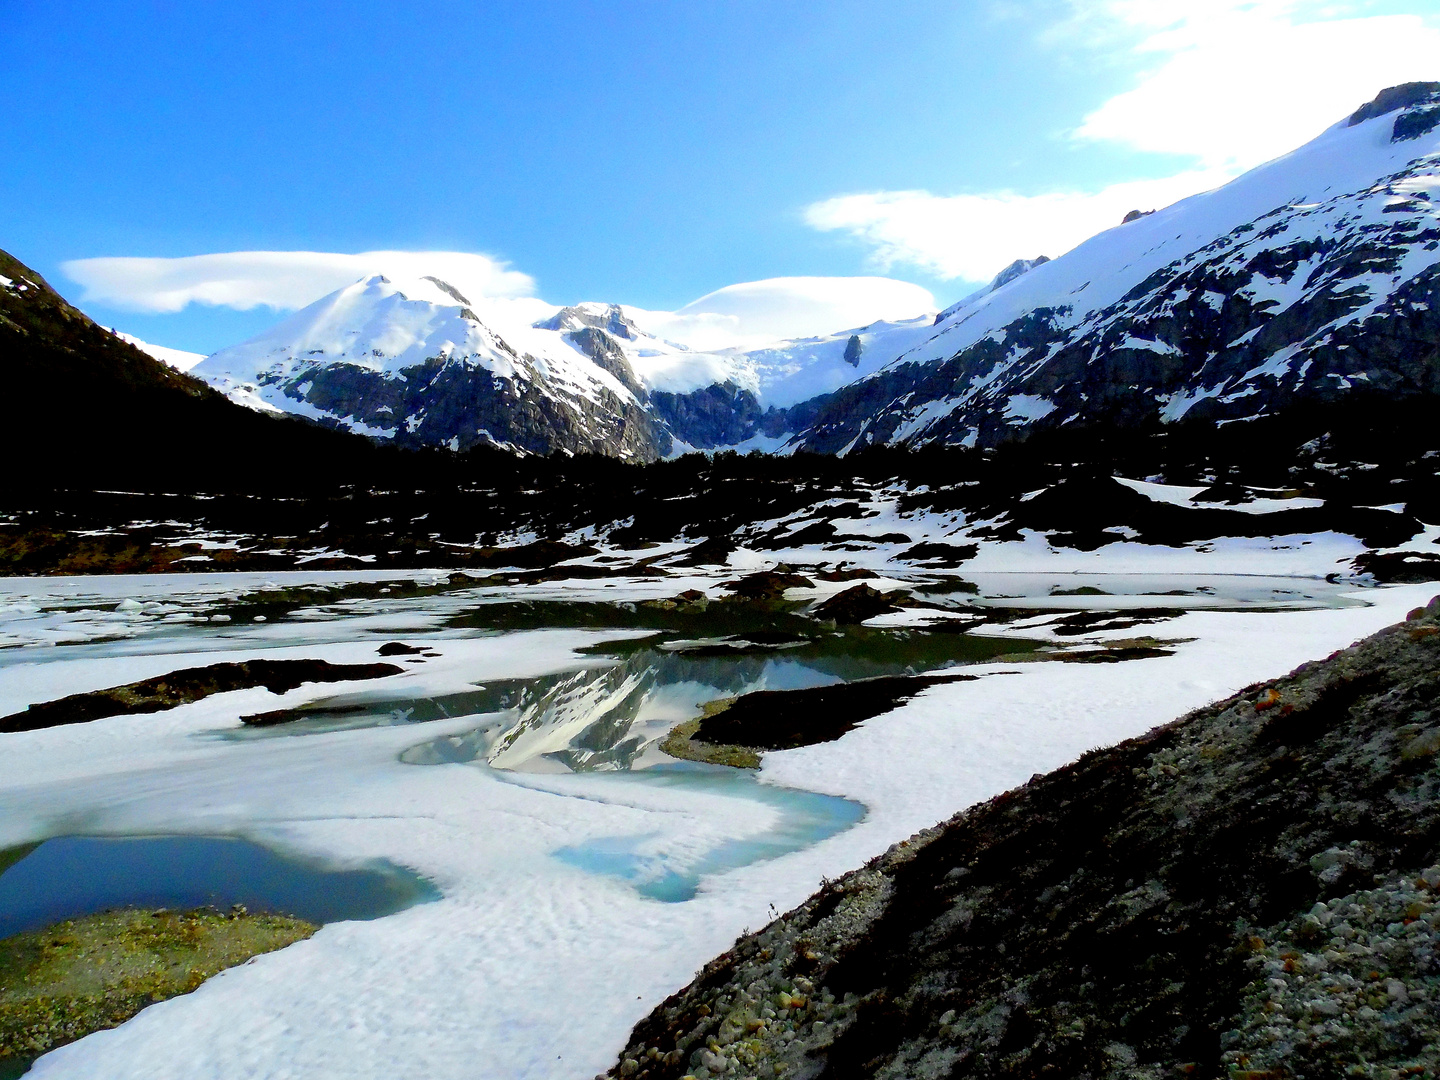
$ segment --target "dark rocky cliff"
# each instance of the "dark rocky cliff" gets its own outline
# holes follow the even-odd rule
[[[1261,1078],[1433,1076],[1440,1067],[1440,609],[1439,598],[1407,620],[1351,648],[1033,781],[905,841],[723,954],[638,1026],[612,1077],[852,1077]]]
[[[406,447],[444,446],[463,451],[484,444],[531,453],[596,453],[628,460],[651,461],[669,451],[669,438],[640,403],[603,390],[596,399],[522,378],[498,376],[486,368],[438,356],[392,376],[350,364],[332,363],[307,370],[289,380],[284,391],[332,416],[361,421],[373,430],[391,432],[396,445]],[[604,340],[602,331],[586,331]]]

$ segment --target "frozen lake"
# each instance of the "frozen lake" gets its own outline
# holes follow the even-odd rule
[[[589,1077],[609,1066],[633,1023],[735,937],[916,830],[1102,744],[1118,740],[1372,632],[1430,596],[1433,585],[1368,590],[1312,579],[1187,575],[970,574],[974,589],[933,584],[923,598],[972,620],[965,632],[931,633],[912,624],[827,636],[657,633],[643,604],[691,587],[713,592],[718,578],[635,580],[614,589],[583,581],[508,591],[434,575],[377,573],[0,580],[0,711],[215,662],[261,658],[373,663],[379,644],[400,640],[424,652],[394,658],[405,671],[375,682],[232,691],[169,710],[0,737],[0,847],[65,838],[218,837],[343,875],[386,862],[432,884],[439,898],[367,921],[340,918],[309,940],[220,975],[197,991],[40,1059],[37,1077],[472,1076],[478,1059],[494,1077]],[[794,688],[957,666],[998,677],[938,685],[833,742],[767,754],[758,773],[672,762],[656,741],[710,700],[760,689]],[[1095,645],[1143,633],[1166,641],[1173,655],[1109,664],[991,662],[1022,639]],[[1145,624],[1062,639],[1049,621],[1052,614],[1146,610]],[[620,604],[612,627],[550,606]],[[245,728],[239,717],[280,711],[297,718],[272,728]]]

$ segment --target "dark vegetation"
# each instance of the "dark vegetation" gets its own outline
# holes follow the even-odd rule
[[[1390,545],[1412,536],[1420,521],[1440,521],[1433,415],[1401,406],[1367,411],[1358,403],[1347,411],[1253,423],[1229,442],[1186,429],[1128,436],[1029,441],[987,452],[957,448],[871,449],[841,459],[823,456],[698,455],[642,466],[589,456],[556,462],[480,451],[426,460],[394,452],[412,463],[402,483],[380,474],[364,483],[303,486],[315,474],[288,461],[254,474],[249,492],[220,473],[146,487],[143,475],[130,477],[123,492],[97,490],[104,482],[77,462],[67,484],[15,485],[31,474],[7,474],[0,516],[0,572],[24,574],[185,570],[275,570],[303,564],[318,569],[358,566],[490,568],[529,565],[539,573],[559,561],[592,553],[558,543],[571,530],[596,526],[615,545],[634,550],[681,538],[697,544],[685,561],[719,563],[741,542],[760,548],[821,542],[841,561],[866,539],[842,534],[829,520],[854,514],[879,484],[901,492],[901,510],[963,511],[973,520],[991,519],[993,538],[1016,536],[1020,527],[1041,529],[1057,543],[1090,549],[1136,530],[1145,542],[1178,543],[1228,536],[1335,530],[1358,535],[1374,546]],[[1208,486],[1215,500],[1210,509],[1182,508],[1152,501],[1111,479],[1114,474]],[[1226,499],[1245,499],[1257,487],[1263,494],[1299,494],[1326,501],[1323,507],[1266,514],[1240,513]],[[904,556],[920,568],[954,568],[974,554],[970,545],[915,544]],[[756,525],[804,511],[818,520],[797,530]],[[1430,572],[1412,559],[1403,566],[1377,563],[1375,574]],[[646,572],[643,556],[632,565],[588,568],[586,574]],[[527,548],[501,547],[523,530],[542,538]],[[229,543],[225,548],[200,547],[201,538]]]
[[[1439,443],[1430,399],[1397,402],[1355,391],[1343,405],[1308,405],[1224,428],[1202,423],[1121,428],[1071,423],[1060,433],[1031,433],[994,449],[874,447],[841,458],[803,453],[788,457],[720,455],[638,465],[603,457],[516,457],[484,446],[462,453],[402,450],[305,421],[254,414],[120,341],[65,302],[29,269],[0,252],[0,271],[27,291],[0,289],[0,374],[18,407],[0,433],[9,468],[0,476],[0,573],[60,573],[370,567],[530,568],[536,576],[587,551],[557,544],[571,530],[593,526],[614,546],[634,550],[681,538],[698,544],[686,557],[693,564],[720,562],[740,542],[761,550],[818,542],[843,562],[845,552],[912,539],[899,531],[879,538],[846,534],[833,521],[853,516],[878,485],[903,492],[901,510],[962,510],[973,519],[993,519],[996,538],[1036,527],[1056,542],[1087,549],[1120,538],[1128,528],[1154,544],[1335,529],[1384,547],[1414,534],[1417,521],[1440,521]],[[1114,474],[1209,486],[1214,510],[1167,507],[1113,482]],[[1263,515],[1238,513],[1226,503],[1257,487],[1323,499],[1325,507]],[[955,568],[973,556],[973,545],[920,543],[902,556],[921,568]],[[1375,576],[1431,574],[1425,559],[1375,563]],[[627,566],[571,568],[569,574],[662,573],[642,558]],[[808,519],[794,528],[760,525],[804,510]],[[540,541],[518,550],[512,537],[526,531]]]
[[[111,334],[60,298],[37,273],[0,251],[0,274],[26,286],[25,292],[0,288],[0,375],[12,406],[0,431],[0,452],[7,464],[0,489],[43,492],[55,488],[185,492],[222,491],[322,490],[337,483],[381,483],[416,476],[442,455],[401,455],[363,438],[294,419],[269,417],[237,406],[195,378],[173,370]]]
[[[310,682],[331,682],[372,679],[403,672],[402,667],[387,663],[337,665],[321,660],[258,660],[230,662],[179,670],[158,677],[101,690],[71,695],[57,700],[30,705],[26,710],[0,718],[0,732],[30,731],[67,724],[81,723],[117,715],[157,712],[202,699],[213,694],[261,686],[278,695]]]
[[[1172,1076],[1261,1080],[1308,1077],[1433,1075],[1440,1060],[1440,613],[1440,597],[1406,621],[1344,651],[1039,778],[905,841],[723,954],[640,1024],[611,1075],[649,1080],[728,1074],[853,1078],[1063,1077],[1150,1080]]]

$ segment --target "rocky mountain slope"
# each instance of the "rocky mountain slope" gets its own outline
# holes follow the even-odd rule
[[[366,440],[290,419],[266,417],[236,406],[202,383],[157,360],[98,325],[67,303],[37,273],[0,251],[0,372],[11,407],[0,433],[0,452],[7,462],[0,485],[8,489],[68,487],[198,491],[219,486],[234,490],[384,476],[392,458]]]
[[[1337,654],[1051,773],[905,841],[724,953],[640,1024],[610,1076],[655,1080],[683,1077],[1117,1077],[1385,1077],[1432,1074],[1440,1065],[1440,864],[1440,602],[1439,598],[1405,622]]]
[[[809,450],[834,454],[879,443],[991,446],[1070,426],[1145,430],[1178,422],[1214,424],[1359,398],[1434,398],[1440,383],[1440,82],[1393,87],[1310,143],[1218,189],[1121,223],[1058,258],[1018,259],[984,289],[930,319],[860,327],[759,349],[698,352],[648,334],[619,305],[578,304],[533,323],[506,321],[437,278],[394,283],[376,275],[325,298],[259,337],[210,357],[194,371],[239,402],[296,413],[404,445],[466,447],[483,443],[526,452],[596,453],[644,461],[691,449]]]
[[[875,443],[944,443],[989,446],[1068,426],[1143,428],[1182,420],[1210,425],[1359,397],[1434,398],[1440,381],[1440,82],[1394,87],[1305,146],[1208,193],[1125,222],[977,300],[942,313],[938,334],[879,372],[839,391],[826,402],[798,443],[808,449],[832,453]]]

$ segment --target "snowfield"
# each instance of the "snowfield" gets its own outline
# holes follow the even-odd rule
[[[474,717],[299,736],[235,737],[239,714],[318,700],[334,687],[301,687],[279,700],[263,688],[220,695],[166,712],[6,736],[0,767],[0,837],[7,846],[63,833],[232,833],[348,865],[384,857],[429,877],[444,897],[377,921],[328,924],[313,938],[221,974],[190,995],[152,1006],[126,1024],[47,1054],[33,1069],[38,1078],[434,1077],[586,1078],[612,1065],[633,1024],[735,938],[911,833],[1042,772],[1335,649],[1400,618],[1435,588],[1336,588],[1334,606],[1308,610],[1191,610],[1149,632],[1185,640],[1171,656],[1113,664],[992,664],[966,669],[990,677],[938,686],[831,743],[765,755],[761,783],[858,799],[868,809],[863,821],[808,848],[703,878],[696,898],[676,904],[646,899],[622,879],[578,869],[552,853],[591,842],[630,841],[658,866],[683,870],[723,843],[753,843],[777,828],[784,804],[747,797],[744,782],[693,789],[660,783],[644,773],[501,773],[473,763],[414,766],[398,760],[410,746],[475,728]],[[0,629],[32,645],[0,652],[0,709],[205,662],[263,656],[369,661],[382,640],[430,644],[441,656],[391,679],[397,692],[448,693],[488,680],[578,667],[577,648],[625,634],[551,630],[499,634],[443,628],[443,618],[462,603],[455,597],[351,605],[272,625],[199,623],[233,578],[169,575],[162,579],[0,581]],[[153,620],[130,637],[105,635],[106,620],[133,619],[149,604]],[[601,594],[599,583],[544,586],[571,599]],[[1036,583],[997,575],[985,593],[1016,593]],[[654,582],[604,592],[606,600],[656,595]],[[1043,635],[1043,615],[1002,633]],[[66,629],[75,645],[44,644]]]

